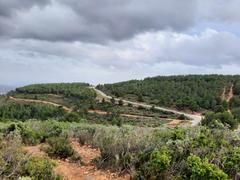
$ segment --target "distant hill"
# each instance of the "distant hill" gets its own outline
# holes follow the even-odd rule
[[[136,101],[145,102],[149,104],[174,108],[181,110],[186,110],[199,111],[204,110],[227,109],[229,105],[232,107],[237,107],[240,102],[240,76],[208,75],[188,75],[184,76],[161,76],[149,78],[142,80],[135,80],[111,84],[100,85],[96,87],[106,93],[106,94],[115,96]]]
[[[13,86],[1,85],[0,86],[0,94],[4,94],[11,90],[15,89],[14,88]]]

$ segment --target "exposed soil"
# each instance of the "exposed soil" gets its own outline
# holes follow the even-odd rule
[[[230,88],[228,95],[227,93],[226,101],[229,102],[232,98],[234,96],[233,89],[233,84]]]
[[[124,114],[119,114],[124,117],[135,118],[141,118],[150,119],[154,117],[149,116],[140,115],[132,114],[126,114],[122,113]],[[91,110],[87,111],[90,113],[94,113],[102,115],[107,115],[108,113],[109,112],[98,110]]]
[[[203,116],[201,115],[194,114],[194,115],[191,113],[187,113],[176,110],[171,109],[163,107],[155,106],[156,109],[168,112],[171,112],[175,114],[183,114],[189,118],[191,119],[191,126],[193,126],[198,125],[201,121]],[[96,89],[96,87],[90,87],[95,90],[99,99],[103,99],[104,98],[105,100],[109,100],[113,97],[107,95],[103,92],[100,90]],[[137,106],[142,106],[146,108],[150,108],[153,106],[151,105],[150,105],[138,102],[134,102],[126,100],[121,99],[126,105],[127,104],[131,104],[136,107]],[[117,101],[121,100],[117,98],[116,98],[114,99]]]
[[[32,155],[42,155],[46,154],[42,151],[41,150],[41,146],[42,148],[43,144],[38,144],[40,145],[31,146],[27,146],[22,148],[27,152]]]
[[[166,124],[168,125],[175,126],[185,123],[185,121],[183,120],[171,119],[167,119],[171,121],[170,122]]]
[[[231,86],[228,91],[227,93],[227,88],[225,87],[223,92],[221,96],[221,97],[222,100],[226,100],[228,102],[231,100],[234,95],[233,90],[234,85],[231,85]]]
[[[96,165],[91,161],[100,155],[99,149],[95,149],[89,146],[80,146],[78,142],[72,140],[71,142],[72,146],[76,152],[78,152],[82,158],[84,163],[85,164],[81,166],[77,164],[68,162],[67,160],[58,160],[57,166],[55,169],[55,173],[63,175],[64,179],[65,180],[126,180],[130,179],[129,175],[119,177],[116,173],[112,173],[109,171],[105,171],[97,169]],[[41,151],[41,146],[43,145],[38,145],[34,146],[30,146],[24,147],[24,150],[33,155],[44,155],[44,152]]]

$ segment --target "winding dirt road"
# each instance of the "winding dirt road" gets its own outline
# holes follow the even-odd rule
[[[199,115],[191,114],[175,110],[174,110],[167,108],[155,106],[155,109],[162,110],[162,111],[171,112],[175,114],[181,115],[182,114],[191,119],[191,124],[192,126],[196,126],[196,125],[200,124],[201,120],[202,120],[203,116]],[[148,105],[143,103],[135,102],[130,101],[121,99],[124,103],[131,104],[134,106],[142,106],[146,108],[151,108],[152,106],[153,105]],[[103,92],[99,90],[94,87],[90,87],[95,90],[98,95],[99,96],[106,99],[107,100],[113,99],[112,98],[112,96],[109,96],[107,95]],[[115,98],[115,100],[119,101],[120,100],[119,98]]]
[[[9,99],[16,101],[28,102],[32,102],[46,104],[51,105],[57,107],[62,107],[65,111],[70,112],[72,112],[72,109],[62,105],[55,103],[47,101],[42,100],[38,100],[30,99],[17,98],[10,96]]]
[[[196,115],[183,112],[175,110],[174,110],[167,108],[155,106],[155,109],[162,110],[162,111],[171,112],[175,114],[181,115],[182,114],[191,119],[191,125],[194,126],[198,125],[201,121],[203,117],[204,116],[198,115]],[[40,100],[26,99],[17,98],[10,96],[9,98],[16,101],[34,102],[39,103],[47,104],[52,105],[56,107],[62,107],[65,111],[70,112],[72,112],[72,109],[62,105],[55,103],[47,101]],[[142,106],[146,108],[151,108],[152,106],[153,105],[148,105],[143,103],[128,101],[130,100],[121,100],[126,104],[131,104],[134,106]],[[103,92],[99,90],[94,87],[90,87],[95,90],[99,98],[104,98],[107,100],[113,99],[112,98],[112,96],[109,96],[107,95]],[[123,116],[125,116],[129,117],[129,116],[133,117],[135,115],[129,115],[123,114]],[[120,100],[119,98],[115,98],[115,100],[119,101]]]

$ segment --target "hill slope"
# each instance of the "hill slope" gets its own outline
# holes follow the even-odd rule
[[[221,98],[224,92],[224,97],[226,97],[232,86],[235,97],[237,97],[240,93],[239,87],[240,81],[240,76],[209,75],[190,75],[186,76],[160,76],[151,78],[147,78],[143,80],[135,80],[123,82],[112,84],[98,85],[97,88],[102,91],[109,95],[137,101],[149,103],[155,105],[169,107],[184,110],[200,111],[201,110],[213,110],[220,107],[227,108],[228,104],[226,100]]]

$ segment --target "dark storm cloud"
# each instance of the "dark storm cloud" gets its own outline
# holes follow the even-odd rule
[[[181,1],[177,0],[148,0],[147,2],[144,0],[120,0],[116,1],[110,0],[56,0],[52,2],[52,6],[41,10],[40,13],[36,8],[28,13],[21,13],[17,16],[8,20],[14,25],[15,30],[8,36],[15,38],[29,38],[52,41],[77,41],[104,42],[110,40],[115,40],[117,41],[130,38],[137,34],[150,31],[155,31],[169,29],[176,31],[180,31],[185,30],[194,24],[196,4],[195,0],[185,0]],[[8,16],[15,12],[22,10],[28,9],[36,5],[44,5],[49,2],[46,0],[20,0],[11,0],[4,2],[0,0],[0,15]],[[56,9],[64,11],[66,16],[61,16],[61,11],[57,12],[60,14],[53,13]],[[26,18],[28,22],[26,24]],[[51,14],[51,9],[53,10]]]
[[[77,41],[97,43],[102,43],[112,41],[120,41],[134,37],[136,35],[147,32],[154,32],[164,30],[171,30],[174,32],[184,32],[190,28],[194,27],[198,23],[204,21],[212,21],[240,23],[240,14],[238,10],[240,4],[240,0],[231,0],[227,1],[223,0],[72,0],[0,0],[0,36],[6,36],[10,38],[29,39],[33,39],[51,41]]]
[[[184,30],[193,25],[195,16],[194,11],[196,8],[196,2],[192,0],[185,0],[181,1],[177,0],[167,0],[169,1],[161,0],[123,0],[119,1],[107,0],[90,0],[92,1],[86,0],[59,0],[68,6],[76,12],[87,24],[90,30],[85,35],[90,37],[92,36],[109,38],[115,40],[120,40],[125,39],[131,37],[136,34],[148,31],[156,31],[166,29],[172,29],[178,31]]]

